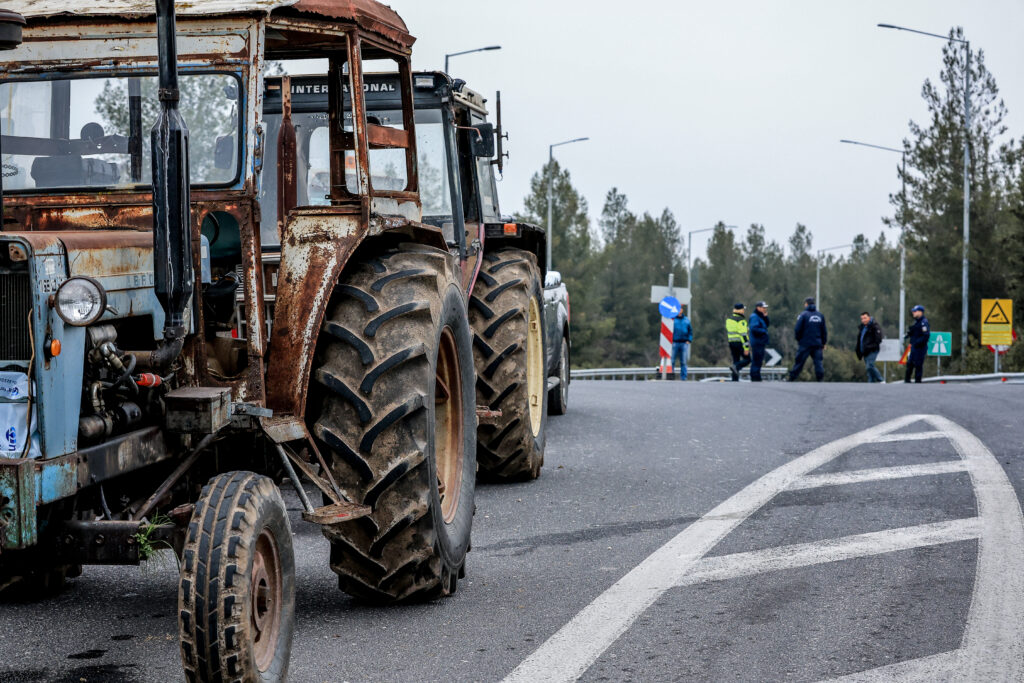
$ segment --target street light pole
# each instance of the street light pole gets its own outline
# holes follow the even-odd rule
[[[554,178],[553,157],[553,148],[566,145],[589,140],[589,137],[582,137],[553,144],[549,146],[548,184],[547,201],[547,224],[546,247],[546,272],[552,271],[552,253],[553,231],[552,217],[553,211],[553,182]]]
[[[901,169],[903,215],[901,219],[900,252],[899,295],[899,339],[904,339],[906,319],[906,288],[905,284],[906,264],[906,214],[907,210],[906,187],[906,150],[845,139],[841,139],[841,143],[857,145],[900,154],[902,158]]]
[[[496,45],[492,46],[484,47],[453,53],[445,54],[445,67],[444,71],[447,75],[449,72],[449,61],[451,57],[459,56],[478,52],[487,51],[500,50],[502,46]]]
[[[970,42],[964,39],[911,29],[889,24],[878,24],[879,27],[904,31],[958,43],[965,46],[966,53],[964,83],[964,113],[965,117],[963,173],[964,177],[963,224],[962,298],[962,335],[961,354],[962,360],[965,364],[968,340],[969,290],[969,250],[970,228],[970,135],[971,131],[970,116],[970,69],[971,59]]]
[[[688,232],[687,249],[687,289],[691,291],[691,297],[692,295],[692,235],[701,233],[714,231],[717,226],[716,227],[701,229]],[[725,225],[724,229],[734,230],[738,228],[738,226],[732,225]]]
[[[821,301],[820,296],[820,285],[821,263],[822,255],[826,252],[849,248],[855,246],[851,244],[847,244],[818,250],[817,255],[816,283],[815,302],[820,308]]]

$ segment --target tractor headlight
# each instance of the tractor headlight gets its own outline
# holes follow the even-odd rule
[[[72,277],[64,282],[57,291],[55,307],[58,314],[67,324],[74,326],[87,326],[96,322],[103,314],[107,307],[107,298],[105,290],[96,280],[86,277]]]

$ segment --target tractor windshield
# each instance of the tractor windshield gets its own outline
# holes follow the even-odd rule
[[[419,182],[423,219],[430,222],[450,222],[452,213],[447,159],[441,113],[440,109],[417,109],[415,113]],[[308,113],[293,113],[292,119],[296,132],[298,171],[297,196],[298,205],[329,205],[330,171],[328,118],[326,113],[312,112]],[[370,164],[373,186],[380,189],[401,189],[406,185],[404,151],[397,149],[370,150]],[[272,142],[267,146],[260,197],[263,217],[277,216],[277,145]],[[402,117],[401,110],[368,110],[368,120],[383,126],[401,125]],[[279,135],[282,117],[281,113],[264,114],[268,141],[276,141]],[[272,220],[264,220],[261,234],[264,246],[278,243],[276,223]],[[357,188],[354,156],[346,154],[346,186],[354,193]],[[350,121],[346,121],[345,131],[351,131]]]
[[[0,132],[2,136],[2,166],[5,191],[26,192],[73,188],[94,189],[142,188],[151,184],[150,133],[159,111],[157,76],[111,76],[62,80],[12,81],[0,83]],[[190,131],[190,165],[192,185],[221,186],[234,184],[238,174],[240,145],[239,82],[234,75],[210,73],[180,76],[181,113]]]

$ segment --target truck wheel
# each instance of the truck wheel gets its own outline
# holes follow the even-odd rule
[[[215,476],[203,489],[189,524],[180,571],[179,604],[180,649],[186,677],[190,683],[226,680],[252,682],[286,681],[294,626],[295,598],[295,571],[291,531],[281,494],[271,479],[249,472],[231,472]]]
[[[562,336],[560,344],[557,372],[559,383],[550,393],[548,401],[548,414],[553,415],[563,415],[567,412],[569,393],[570,371],[570,360],[568,340]]]
[[[470,320],[474,333],[474,353],[477,375],[477,403],[502,412],[501,416],[481,424],[477,432],[477,449],[481,472],[490,479],[502,481],[538,478],[543,463],[547,412],[546,357],[543,311],[543,294],[540,272],[534,254],[515,248],[505,248],[486,255],[470,301]]]
[[[472,345],[463,293],[450,254],[427,247],[404,245],[398,249],[350,263],[336,289],[323,324],[312,378],[310,408],[307,413],[312,433],[332,457],[332,469],[347,499],[372,507],[372,515],[323,530],[331,543],[331,566],[339,578],[339,588],[353,596],[376,604],[431,599],[453,593],[464,572],[474,510],[476,461]]]

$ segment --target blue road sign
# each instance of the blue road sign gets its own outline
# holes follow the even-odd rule
[[[663,298],[659,304],[659,311],[663,317],[674,318],[679,314],[681,307],[679,300],[671,296],[667,296]]]

